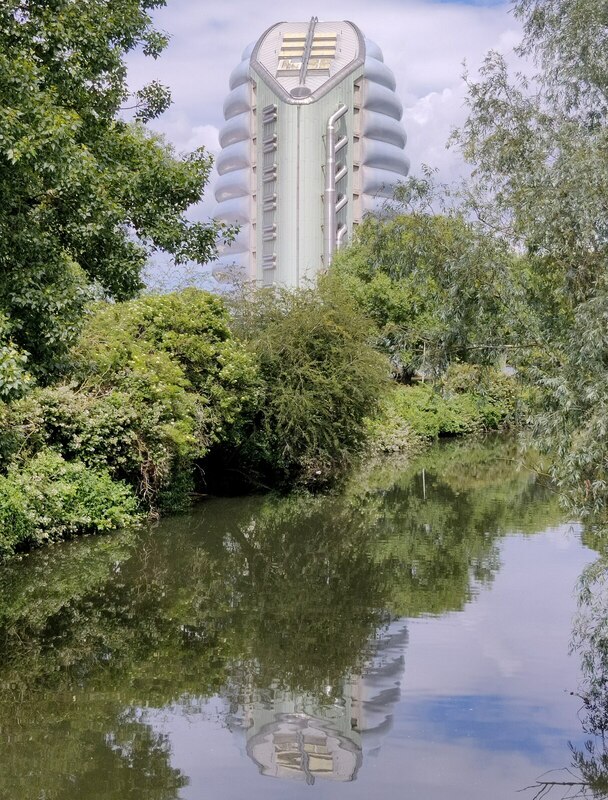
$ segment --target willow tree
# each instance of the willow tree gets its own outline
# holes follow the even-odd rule
[[[537,419],[537,435],[556,448],[555,476],[578,509],[604,511],[608,502],[608,384],[605,377],[608,352],[608,7],[603,0],[517,0],[513,10],[523,25],[524,37],[516,53],[536,67],[534,75],[511,74],[504,58],[495,52],[487,55],[478,80],[469,82],[469,119],[457,136],[468,159],[473,163],[477,205],[485,220],[528,254],[538,289],[536,299],[541,342],[535,378],[543,390],[543,407]]]

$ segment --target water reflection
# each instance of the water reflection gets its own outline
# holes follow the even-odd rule
[[[355,781],[365,752],[376,751],[380,748],[383,735],[391,729],[393,705],[400,699],[400,683],[404,668],[404,653],[408,636],[404,620],[396,620],[377,635],[370,647],[371,655],[359,673],[345,675],[334,702],[324,702],[312,694],[300,694],[273,686],[263,690],[252,688],[249,696],[232,716],[231,723],[245,732],[247,753],[262,775],[300,780],[312,785],[317,778],[341,781]]]
[[[572,648],[580,655],[582,680],[578,691],[583,703],[580,715],[583,730],[589,737],[583,747],[572,746],[572,767],[581,782],[579,792],[582,797],[586,794],[599,800],[608,797],[608,576],[608,529],[589,528],[586,535],[587,540],[592,540],[601,557],[584,570],[579,581],[579,606],[573,628]]]
[[[578,582],[578,610],[573,620],[571,650],[579,656],[581,664],[579,686],[575,693],[582,703],[578,715],[586,740],[582,743],[569,743],[570,763],[568,767],[554,769],[537,779],[528,789],[533,800],[545,797],[566,798],[593,798],[597,800],[608,798],[608,528],[591,524],[583,531],[582,540],[601,555],[598,559],[584,568]]]
[[[210,697],[221,697],[221,723],[244,740],[246,753],[262,774],[311,783],[317,779],[351,783],[362,773],[367,753],[377,752],[390,727],[394,706],[400,695],[407,642],[406,619],[461,610],[499,570],[497,541],[508,531],[532,533],[560,518],[553,498],[512,462],[512,446],[499,442],[482,445],[441,447],[406,469],[385,463],[360,474],[339,494],[323,497],[257,498],[209,501],[191,516],[165,522],[155,530],[61,545],[3,569],[0,586],[0,732],[2,744],[0,798],[108,798],[135,796],[164,800],[180,797],[189,777],[172,764],[171,737],[150,723],[152,709],[172,709],[176,715],[205,714]]]

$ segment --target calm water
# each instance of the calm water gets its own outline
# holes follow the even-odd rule
[[[76,542],[37,553],[0,571],[0,798],[8,800],[169,799],[407,798],[466,800],[531,797],[517,792],[546,771],[569,766],[569,741],[578,748],[585,739],[578,714],[579,658],[568,655],[577,577],[597,555],[583,546],[578,525],[565,523],[553,495],[514,465],[515,450],[509,443],[438,446],[414,464],[372,466],[335,496],[209,500],[188,516],[167,521],[152,530]]]

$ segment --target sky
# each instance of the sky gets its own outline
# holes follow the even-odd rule
[[[579,748],[585,739],[577,714],[581,698],[569,694],[579,684],[578,657],[567,655],[571,620],[576,608],[573,588],[583,568],[595,559],[594,553],[579,546],[580,526],[568,524],[532,535],[510,534],[500,542],[500,568],[490,583],[474,587],[473,596],[461,611],[392,622],[393,631],[405,626],[409,636],[401,641],[405,670],[391,679],[399,681],[398,697],[387,703],[390,692],[374,694],[387,685],[371,674],[365,682],[364,696],[376,722],[386,713],[391,719],[363,735],[362,763],[354,782],[317,781],[315,785],[264,778],[248,756],[243,728],[226,721],[227,701],[216,698],[145,711],[144,719],[167,738],[171,748],[171,765],[189,778],[189,785],[182,790],[184,800],[206,797],[239,800],[243,797],[281,800],[368,800],[372,797],[486,800],[532,800],[535,792],[517,792],[551,769],[555,780],[568,780],[562,769],[570,763],[569,739]],[[539,567],[542,563],[543,580],[539,584]]]
[[[467,172],[459,152],[445,147],[451,130],[464,122],[466,115],[463,61],[473,77],[488,50],[497,50],[514,60],[513,49],[520,37],[520,26],[510,10],[511,3],[492,0],[328,0],[322,2],[271,0],[222,0],[211,3],[194,0],[167,0],[167,7],[154,12],[155,25],[171,37],[170,44],[156,62],[138,52],[128,55],[129,84],[133,91],[156,79],[172,88],[173,105],[149,126],[164,134],[180,153],[203,145],[216,155],[218,151],[218,132],[223,122],[222,106],[229,89],[228,80],[245,47],[275,22],[307,20],[313,15],[325,20],[347,19],[357,24],[366,36],[381,47],[385,62],[395,73],[398,93],[404,105],[403,121],[408,137],[407,151],[411,164],[411,174],[420,174],[422,163],[438,169],[440,181],[450,182]],[[207,219],[214,210],[213,176],[203,202],[195,211],[194,218]]]

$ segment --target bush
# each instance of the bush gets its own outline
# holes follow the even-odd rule
[[[67,462],[57,453],[48,449],[41,452],[22,467],[12,467],[6,476],[0,476],[0,557],[47,542],[85,533],[97,533],[129,525],[137,521],[137,501],[131,489],[125,483],[114,481],[106,470],[90,470],[80,461]]]
[[[455,363],[450,366],[440,382],[440,388],[443,395],[448,399],[458,395],[467,394],[475,398],[476,411],[482,428],[494,429],[507,424],[512,424],[518,416],[520,406],[524,401],[524,387],[515,375],[509,375],[496,368],[479,366],[468,363]]]
[[[480,422],[476,400],[469,394],[456,394],[449,398],[445,397],[430,384],[419,384],[415,386],[398,388],[391,399],[393,407],[400,418],[406,420],[413,432],[421,436],[434,438],[440,435],[451,435],[469,432],[479,427]]]
[[[237,302],[235,310],[235,331],[257,362],[261,381],[257,407],[246,436],[236,451],[241,467],[246,466],[259,481],[286,486],[294,484],[320,485],[329,482],[362,446],[366,436],[365,417],[374,411],[388,381],[388,363],[369,343],[372,333],[371,325],[336,281],[326,275],[315,289],[301,289],[295,292],[277,289],[259,290]]]
[[[495,430],[511,422],[514,418],[521,391],[516,379],[504,375],[497,370],[488,370],[471,364],[459,364],[451,367],[437,385],[422,383],[411,386],[395,386],[382,402],[380,412],[375,419],[369,420],[368,425],[374,448],[383,451],[392,451],[406,449],[413,446],[419,437],[430,438],[470,433],[481,430]]]
[[[183,507],[193,486],[194,465],[217,443],[238,440],[242,414],[255,397],[256,373],[253,358],[234,340],[229,329],[227,312],[221,299],[203,291],[190,289],[175,294],[145,297],[126,303],[100,305],[87,323],[75,352],[73,370],[78,392],[66,387],[38,395],[44,407],[45,426],[51,442],[91,464],[107,466],[112,472],[137,486],[140,495],[151,506]]]
[[[238,442],[243,419],[257,392],[257,374],[253,357],[230,334],[227,311],[220,299],[202,291],[191,289],[179,293],[145,297],[130,302],[98,305],[93,311],[73,352],[70,383],[35,389],[28,396],[0,408],[0,456],[6,464],[25,461],[50,446],[69,460],[79,460],[90,469],[107,469],[112,477],[130,483],[148,507],[179,510],[188,504],[194,485],[195,464],[216,444]]]

